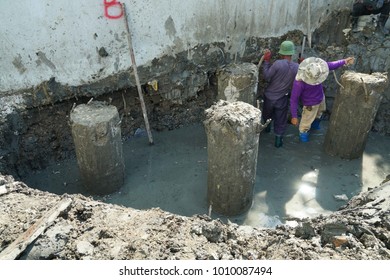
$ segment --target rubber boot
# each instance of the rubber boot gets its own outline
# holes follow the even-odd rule
[[[312,122],[310,130],[318,130],[320,129],[320,125],[321,119],[317,118]]]
[[[299,138],[301,142],[308,142],[309,140],[309,133],[307,132],[300,132],[299,134]]]
[[[278,148],[282,147],[283,145],[283,136],[280,136],[276,135],[275,138],[275,147]]]
[[[389,30],[385,26],[389,16],[387,15],[382,14],[379,16],[378,23],[378,27],[379,31],[381,31],[385,36],[389,34]]]
[[[356,17],[352,16],[351,20],[352,26],[351,28],[352,32],[358,32],[358,21],[359,17]]]

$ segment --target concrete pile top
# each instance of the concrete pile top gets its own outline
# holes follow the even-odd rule
[[[95,125],[99,123],[107,122],[114,118],[118,113],[116,107],[112,105],[108,105],[104,102],[94,101],[87,104],[80,104],[74,109],[70,115],[70,118],[73,123],[76,123],[84,126],[88,126]]]
[[[258,71],[257,72],[257,67],[255,64],[251,63],[241,63],[239,64],[230,64],[224,67],[223,70],[224,71],[229,73],[233,75],[238,75],[240,76],[246,74],[251,73],[255,75]]]
[[[246,124],[256,122],[260,123],[261,111],[253,106],[247,103],[240,101],[233,102],[231,103],[220,99],[217,103],[206,110],[206,118],[205,124],[212,122],[224,123],[226,122],[233,123],[237,124],[241,126],[245,126]]]
[[[375,73],[370,74],[362,73],[351,71],[346,71],[342,76],[343,80],[346,80],[358,82],[362,82],[362,81],[367,85],[377,85],[382,87],[388,83],[388,79],[386,74],[377,72]]]

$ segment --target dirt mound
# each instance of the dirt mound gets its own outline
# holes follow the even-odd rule
[[[57,195],[32,189],[8,176],[0,176],[0,259],[87,259],[100,260],[104,259],[127,260],[133,259],[172,260],[197,259],[204,260],[225,259],[362,259],[367,260],[390,259],[390,182],[384,182],[379,186],[351,199],[346,206],[333,214],[312,219],[296,220],[297,227],[279,226],[275,229],[262,229],[223,223],[219,220],[213,220],[206,216],[184,217],[165,212],[157,208],[144,211],[108,204],[79,195]]]

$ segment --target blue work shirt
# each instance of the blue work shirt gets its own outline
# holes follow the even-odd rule
[[[295,62],[284,59],[279,59],[272,64],[268,62],[264,62],[263,71],[264,78],[268,82],[268,86],[266,87],[265,94],[266,97],[271,100],[277,100],[287,94],[291,91],[292,85],[298,70],[299,64]]]

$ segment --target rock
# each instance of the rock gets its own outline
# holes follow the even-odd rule
[[[86,241],[81,241],[76,244],[77,251],[78,253],[83,256],[84,255],[92,255],[94,250],[94,246],[90,243]]]
[[[336,248],[343,246],[343,245],[348,244],[348,240],[347,236],[334,236],[331,240],[332,243],[335,247]]]
[[[315,236],[315,232],[313,227],[312,226],[309,222],[305,222],[301,224],[303,225],[298,226],[295,230],[295,236],[298,237],[305,239],[309,239],[314,236]]]
[[[324,225],[323,230],[321,234],[321,241],[323,245],[324,245],[331,242],[335,236],[339,236],[344,235],[346,234],[348,229],[346,225],[340,223],[336,223],[332,222]]]
[[[347,195],[343,194],[341,195],[334,195],[334,197],[336,200],[343,201],[348,201],[348,199]]]

